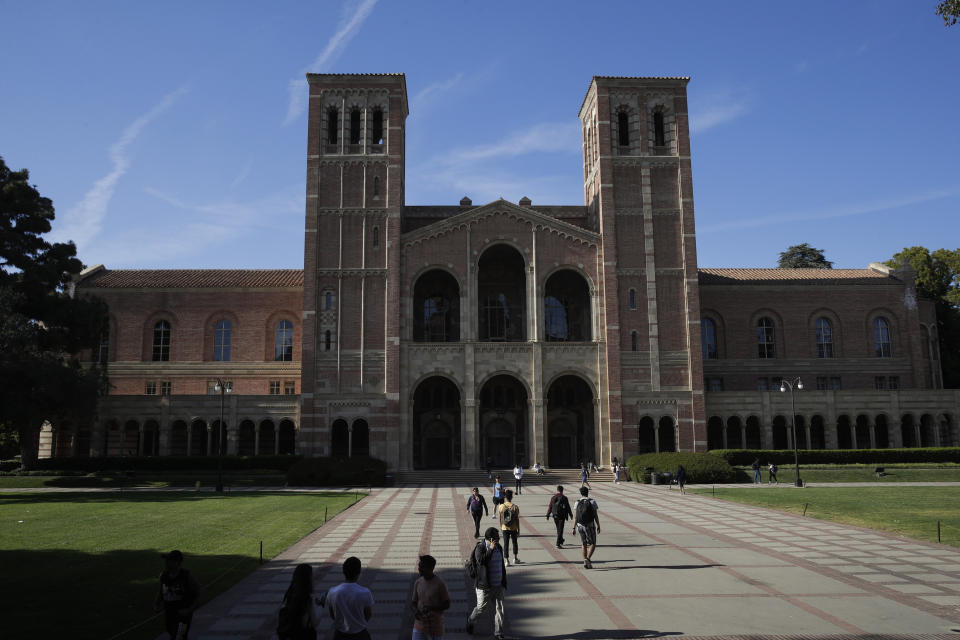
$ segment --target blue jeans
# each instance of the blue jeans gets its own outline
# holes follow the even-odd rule
[[[417,630],[413,628],[411,640],[442,640],[442,636],[428,635]]]
[[[757,483],[762,483],[761,472],[759,469],[755,469],[757,470],[754,470],[754,482]]]

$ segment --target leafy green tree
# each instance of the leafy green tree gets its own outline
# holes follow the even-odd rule
[[[951,26],[957,23],[960,18],[960,0],[943,0],[937,5],[936,14],[942,17],[946,26]]]
[[[54,215],[53,204],[29,184],[28,170],[11,171],[0,156],[0,427],[5,433],[4,441],[18,440],[24,467],[30,468],[37,459],[40,429],[44,419],[56,423],[66,420],[87,421],[95,415],[98,397],[106,391],[106,369],[97,365],[81,367],[79,354],[97,344],[107,328],[106,305],[99,299],[72,297],[72,281],[84,266],[77,258],[74,243],[50,243],[42,236],[50,231]]]
[[[910,265],[916,273],[916,283],[918,294],[935,302],[941,361],[945,388],[960,388],[960,249],[939,249],[932,252],[924,247],[914,246],[897,253],[885,264],[893,268],[900,268],[906,264]]]
[[[783,252],[779,254],[778,268],[784,269],[789,268],[808,268],[831,269],[834,264],[826,259],[822,250],[812,247],[807,242],[802,244],[790,246]]]

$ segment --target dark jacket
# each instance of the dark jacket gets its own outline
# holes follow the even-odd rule
[[[572,518],[572,511],[568,499],[564,494],[556,493],[551,499],[547,509],[546,516],[551,516],[553,511],[554,504],[556,500],[560,499],[560,511],[563,515],[562,521]]]
[[[484,497],[481,493],[479,496],[479,501],[483,512],[489,515],[489,511]],[[474,496],[471,494],[467,499],[466,508],[470,512],[472,503]]]
[[[489,589],[491,585],[489,583],[489,564],[493,556],[493,550],[488,548],[485,540],[481,540],[475,547],[473,552],[474,562],[477,567],[477,576],[475,579],[475,588],[480,589]],[[501,587],[507,588],[507,579],[503,552],[500,548],[500,559],[502,575]]]

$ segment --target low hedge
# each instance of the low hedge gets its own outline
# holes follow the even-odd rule
[[[957,462],[960,458],[960,447],[941,447],[937,448],[860,449],[832,449],[798,450],[798,456],[800,464],[880,464],[936,462]],[[750,466],[754,460],[759,459],[762,464],[775,463],[782,466],[794,462],[794,450],[713,449],[707,454],[722,458],[732,465],[739,466]]]
[[[387,466],[385,461],[363,455],[350,458],[313,457],[300,459],[287,470],[287,486],[338,486],[343,485],[384,486]]]
[[[130,471],[215,471],[218,467],[218,456],[166,456],[146,457],[128,456],[124,457],[50,458],[37,460],[33,470],[43,472],[47,475],[58,475],[50,472],[71,472],[94,473],[117,471],[125,472]],[[222,469],[233,471],[267,470],[285,472],[300,459],[300,456],[284,455],[280,456],[222,456]]]
[[[733,467],[721,457],[705,453],[682,452],[650,453],[631,456],[627,461],[628,472],[633,481],[649,483],[651,474],[647,469],[652,469],[658,473],[667,472],[674,473],[680,464],[686,468],[688,483],[732,483],[750,481],[746,473]]]

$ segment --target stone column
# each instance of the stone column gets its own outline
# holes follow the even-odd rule
[[[259,455],[260,453],[259,448],[260,450],[260,432],[261,426],[258,422],[255,426],[254,439],[255,439],[254,446],[255,452],[254,450],[254,455]]]
[[[722,437],[722,444],[724,449],[728,449],[728,427],[725,419],[723,420]]]
[[[658,454],[660,451],[659,428],[659,424],[655,422],[654,426],[654,430],[655,450]]]
[[[855,449],[857,448],[856,425],[856,415],[849,425],[850,435],[851,448]]]
[[[212,449],[213,441],[213,429],[211,424],[207,424],[206,429],[207,440],[206,455],[209,456],[214,453]]]
[[[810,423],[809,425],[805,419],[804,430],[805,428],[806,446],[807,449],[812,449],[814,448],[812,444],[811,437],[811,428]]]
[[[746,427],[745,422],[741,422],[740,427],[740,439],[743,450],[748,448],[746,438]]]
[[[869,432],[870,444],[871,449],[877,449],[876,440],[876,425],[875,420],[871,423],[867,424]]]

